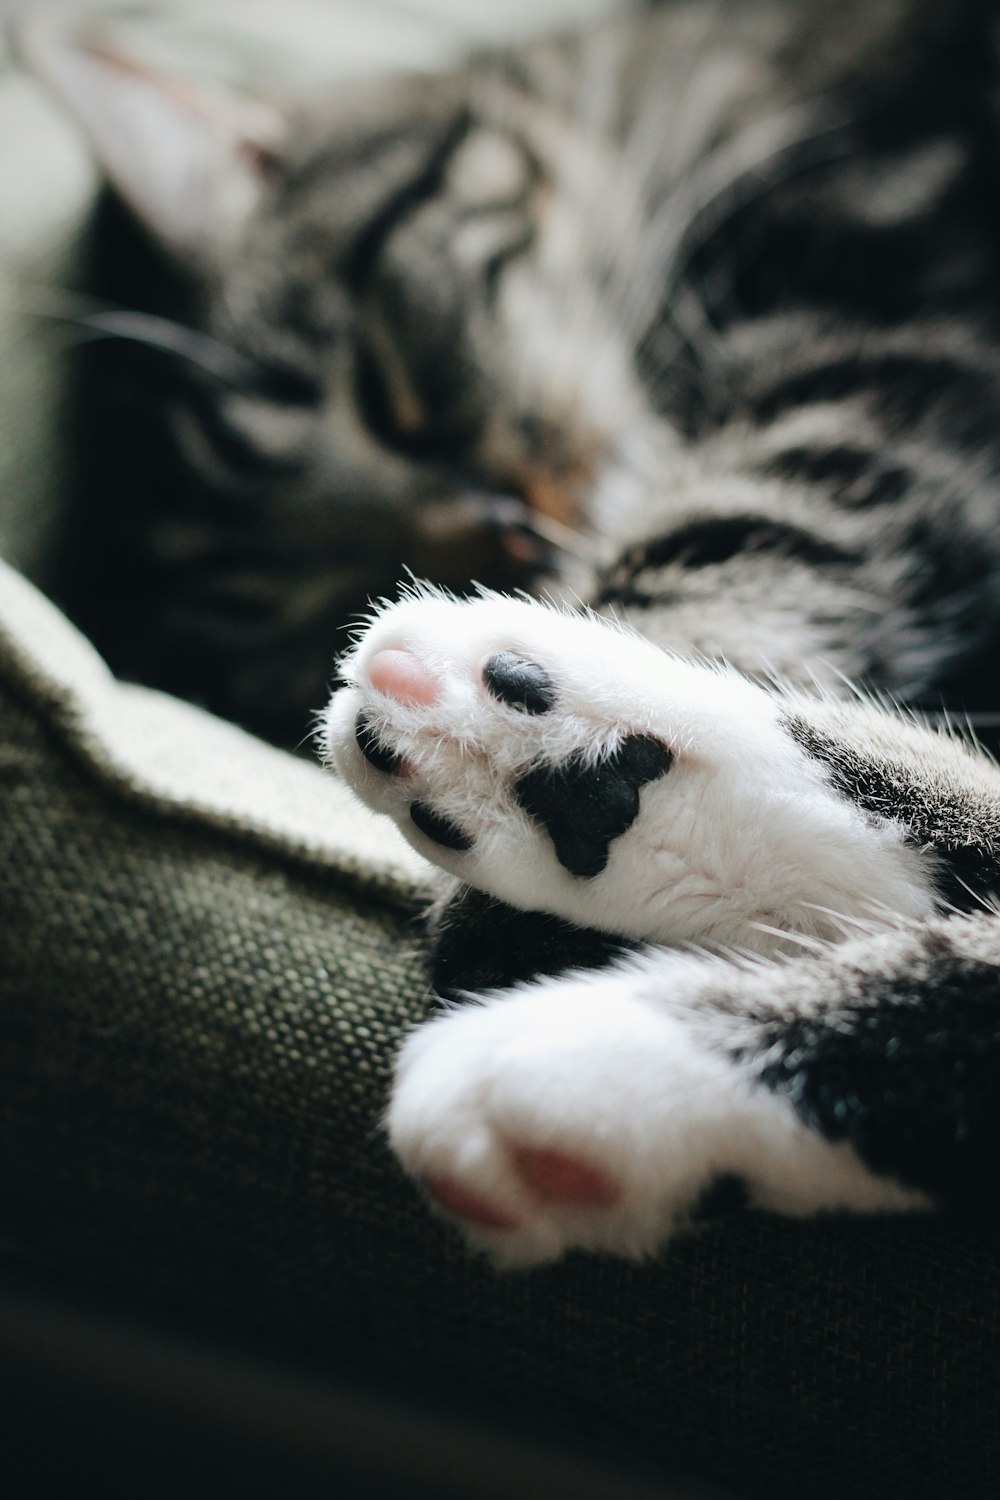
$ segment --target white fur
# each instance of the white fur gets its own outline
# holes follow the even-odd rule
[[[886,923],[929,913],[933,902],[924,856],[906,846],[896,825],[872,822],[830,787],[821,768],[784,732],[778,700],[737,674],[673,658],[632,634],[587,617],[493,596],[461,604],[430,594],[387,608],[370,626],[343,668],[351,687],[336,694],[323,726],[328,756],[369,806],[393,818],[414,847],[471,883],[513,903],[638,938],[781,951],[784,932],[805,941],[843,935],[836,915]],[[466,1238],[503,1265],[535,1265],[574,1247],[640,1257],[656,1250],[722,1174],[742,1179],[754,1205],[800,1216],[827,1209],[900,1209],[924,1206],[922,1196],[869,1171],[847,1144],[830,1142],[805,1126],[789,1103],[756,1081],[753,1058],[763,1045],[750,1020],[709,1002],[723,975],[754,987],[757,1014],[769,1009],[768,965],[754,977],[716,958],[661,952],[591,975],[547,981],[461,1007],[417,1030],[401,1054],[387,1121],[392,1143],[404,1166],[418,1178],[443,1180],[515,1222],[505,1229],[465,1222]],[[511,786],[528,768],[580,754],[597,761],[632,731],[660,737],[676,756],[668,774],[641,789],[639,816],[612,845],[607,868],[593,879],[573,876],[557,862],[547,832],[517,805]],[[555,708],[534,716],[495,700],[482,685],[482,665],[497,650],[515,651],[544,666],[557,690]],[[532,1187],[517,1166],[520,1147],[551,1149],[599,1174],[615,1193],[611,1204],[568,1203]],[[409,650],[440,684],[440,698],[432,706],[408,706],[371,688],[367,665],[385,649]],[[432,844],[412,825],[407,811],[415,798],[426,802],[474,836],[473,848],[458,854]],[[354,722],[362,707],[389,747],[406,758],[408,775],[386,776],[370,766],[357,747]]]
[[[735,673],[674,658],[640,638],[598,620],[516,600],[488,596],[461,604],[439,597],[413,598],[385,610],[368,630],[343,670],[354,686],[335,695],[325,722],[326,748],[340,772],[368,806],[393,818],[415,849],[470,883],[518,907],[547,911],[612,933],[660,942],[690,942],[772,953],[782,948],[782,932],[823,939],[842,937],[840,918],[885,921],[925,916],[934,908],[927,857],[906,844],[896,824],[875,822],[829,787],[824,771],[783,731],[778,700]],[[627,833],[612,841],[607,868],[592,879],[573,875],[559,863],[546,830],[518,806],[511,788],[530,767],[580,754],[597,761],[631,732],[657,736],[676,756],[669,773],[641,789],[639,815]],[[482,664],[500,649],[517,652],[546,667],[559,694],[553,711],[531,716],[493,698],[482,685]],[[441,684],[441,700],[429,707],[406,706],[370,688],[366,664],[387,648],[411,651]],[[355,719],[361,707],[413,770],[406,778],[385,776],[368,765],[354,741]],[[444,850],[421,834],[408,817],[413,800],[425,801],[474,837],[466,852]]]
[[[403,1048],[388,1119],[391,1141],[404,1166],[417,1177],[448,1177],[517,1221],[504,1230],[465,1224],[466,1239],[503,1266],[526,1266],[553,1260],[569,1249],[605,1251],[637,1259],[657,1251],[721,1174],[736,1174],[747,1187],[752,1205],[799,1216],[840,1209],[863,1211],[916,1209],[926,1206],[921,1195],[868,1171],[848,1145],[830,1143],[804,1125],[788,1102],[754,1082],[750,1068],[726,1058],[720,1043],[739,1040],[741,1019],[696,1012],[699,991],[718,981],[719,961],[663,953],[607,971],[560,981],[544,981],[513,994],[462,1007],[421,1028]],[[617,1200],[605,1206],[576,1206],[540,1196],[518,1174],[513,1153],[518,1146],[553,1148],[600,1171],[618,1188]]]

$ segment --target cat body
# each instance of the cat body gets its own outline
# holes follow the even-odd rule
[[[528,47],[476,57],[455,75],[342,91],[334,103],[264,119],[243,101],[201,112],[99,51],[71,60],[39,43],[35,59],[84,120],[119,190],[173,264],[170,311],[185,323],[89,321],[93,336],[154,350],[155,375],[108,384],[142,406],[141,447],[164,455],[142,511],[99,484],[85,505],[89,589],[68,601],[116,663],[276,734],[319,702],[335,628],[409,570],[460,592],[416,590],[379,610],[350,653],[323,728],[327,752],[359,794],[459,883],[437,914],[437,982],[445,991],[482,994],[423,1027],[403,1051],[388,1119],[397,1154],[478,1245],[504,1264],[533,1264],[577,1247],[649,1255],[678,1227],[733,1201],[790,1213],[944,1207],[984,1220],[994,1215],[1000,925],[989,906],[1000,859],[1000,772],[966,746],[851,696],[851,681],[922,707],[995,710],[1000,614],[999,252],[988,13],[977,6],[679,3]],[[198,171],[157,174],[115,135],[105,104],[115,76],[149,138],[168,132]],[[99,554],[134,582],[97,612]],[[561,596],[562,607],[475,591],[470,580]],[[581,555],[556,567],[550,547],[576,537]]]

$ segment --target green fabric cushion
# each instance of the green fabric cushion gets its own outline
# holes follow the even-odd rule
[[[996,1242],[976,1241],[935,1220],[798,1224],[762,1218],[721,1222],[642,1268],[582,1256],[545,1271],[500,1277],[469,1255],[395,1168],[379,1130],[392,1052],[402,1031],[428,1009],[428,989],[410,918],[423,893],[420,863],[394,835],[355,807],[330,777],[184,705],[111,680],[89,648],[32,587],[0,567],[0,1233],[8,1249],[36,1263],[278,1334],[350,1368],[525,1414],[677,1469],[687,1467],[748,1495],[983,1500],[1000,1482],[1000,1290]]]

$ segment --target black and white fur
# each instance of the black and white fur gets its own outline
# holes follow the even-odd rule
[[[388,1120],[402,1162],[465,1220],[471,1240],[504,1264],[535,1264],[575,1247],[647,1255],[699,1212],[720,1182],[737,1185],[745,1203],[792,1214],[949,1206],[978,1218],[994,1217],[992,1153],[998,1114],[989,1083],[1000,1061],[1000,925],[991,917],[940,916],[963,873],[983,889],[1000,876],[1000,771],[954,742],[860,704],[844,705],[769,692],[730,671],[679,659],[598,620],[495,596],[462,603],[434,597],[409,599],[378,616],[343,669],[351,686],[335,695],[324,726],[328,754],[356,791],[434,862],[505,903],[660,944],[593,974],[576,973],[490,994],[428,1023],[403,1050]],[[666,747],[661,772],[640,787],[635,819],[610,841],[603,869],[581,873],[517,793],[527,774],[557,772],[571,762],[598,773],[635,736]],[[526,708],[492,667],[529,661],[551,688],[551,706]],[[404,689],[372,687],[367,669],[387,652],[402,659]],[[420,683],[437,682],[434,702],[411,701],[404,692],[408,657]],[[434,812],[429,835],[412,819],[415,805]],[[575,782],[564,813],[572,819],[582,791]]]

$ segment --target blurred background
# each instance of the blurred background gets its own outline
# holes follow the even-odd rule
[[[98,172],[76,130],[42,87],[18,66],[13,32],[21,25],[53,20],[72,29],[112,31],[127,55],[176,76],[220,80],[263,94],[314,89],[399,68],[435,70],[473,46],[530,35],[593,16],[627,8],[626,0],[363,0],[161,0],[148,4],[75,3],[49,6],[36,0],[0,0],[0,554],[42,585],[64,485],[65,452],[52,439],[64,414],[66,357],[72,336],[53,324],[50,290],[72,287],[99,187]]]

